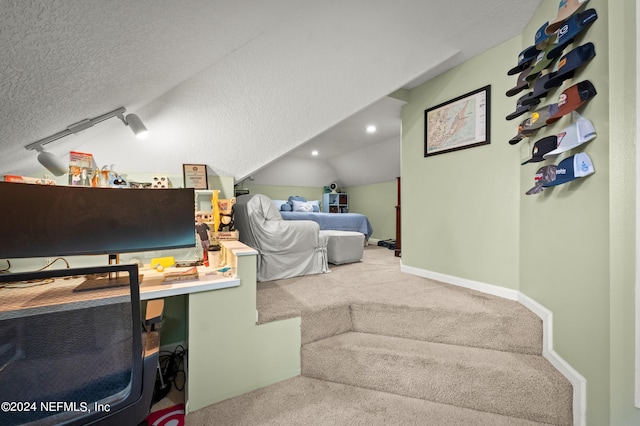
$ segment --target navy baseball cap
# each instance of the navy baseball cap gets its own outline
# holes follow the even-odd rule
[[[545,160],[544,155],[556,149],[557,145],[557,135],[553,135],[541,139],[535,142],[532,149],[532,154],[531,158],[521,163],[522,166],[529,163],[540,162]]]
[[[539,50],[544,50],[547,46],[554,34],[548,35],[545,31],[548,26],[549,22],[545,22],[538,30],[535,35],[535,39],[534,43],[535,47]]]
[[[569,79],[573,77],[577,69],[592,59],[596,54],[594,44],[589,42],[572,50],[561,58],[557,63],[555,71],[552,72],[544,85],[545,90],[560,86],[564,80]]]
[[[550,187],[566,183],[576,179],[588,176],[595,172],[592,161],[586,153],[579,153],[562,160],[556,167],[556,176],[553,181],[543,184],[543,187]]]
[[[560,56],[567,45],[571,43],[576,36],[590,24],[595,21],[598,17],[595,9],[589,9],[585,11],[574,15],[559,28],[557,34],[557,41],[554,47],[549,51],[548,56],[550,59],[554,59]]]
[[[507,72],[507,75],[513,75],[518,73],[524,70],[529,67],[532,61],[537,57],[538,51],[534,46],[530,46],[522,51],[518,56],[518,64]]]
[[[510,89],[506,92],[506,96],[509,97],[513,96],[528,88],[530,83],[526,79],[527,75],[531,72],[532,68],[530,67],[520,73],[518,77],[516,85]]]
[[[556,18],[552,21],[549,24],[545,29],[546,34],[553,34],[576,12],[585,4],[590,0],[560,0],[559,3],[558,12]]]
[[[538,169],[534,177],[535,186],[526,192],[526,195],[530,195],[537,194],[543,191],[545,185],[554,181],[556,177],[556,165],[548,165],[542,167]]]
[[[534,104],[527,105],[523,105],[522,101],[527,98],[528,98],[530,94],[528,94],[523,96],[517,100],[516,107],[515,111],[506,116],[506,120],[511,120],[520,116],[526,112],[530,111],[530,110]]]

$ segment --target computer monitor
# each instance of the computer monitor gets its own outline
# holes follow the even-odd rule
[[[81,255],[114,254],[191,247],[195,247],[194,214],[194,189],[137,189],[80,187],[0,182],[0,199],[4,200],[0,223],[0,233],[2,240],[0,247],[0,259],[45,257]]]

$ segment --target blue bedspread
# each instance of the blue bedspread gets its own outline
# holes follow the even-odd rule
[[[317,222],[320,226],[320,230],[332,230],[353,231],[363,233],[367,241],[374,231],[366,215],[355,213],[338,213],[296,212],[280,211],[284,220],[309,220]]]

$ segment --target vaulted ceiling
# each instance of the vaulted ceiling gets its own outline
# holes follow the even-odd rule
[[[392,137],[382,140],[355,138],[349,120],[362,121],[366,110],[392,111],[398,127],[400,102],[383,100],[399,88],[410,88],[520,33],[540,4],[540,0],[443,1],[439,0],[361,0],[319,1],[299,0],[245,1],[211,0],[105,0],[98,2],[66,0],[0,0],[0,174],[42,175],[47,171],[36,162],[36,153],[23,147],[87,118],[95,117],[122,106],[139,115],[151,132],[148,139],[139,142],[118,119],[110,119],[74,135],[49,143],[45,148],[65,162],[71,150],[93,153],[98,166],[113,164],[117,171],[181,173],[183,163],[207,164],[214,173],[240,179],[265,172],[278,162],[306,161],[306,149],[315,144],[338,180],[359,182],[368,161],[389,150],[384,140],[399,141],[399,126]]]

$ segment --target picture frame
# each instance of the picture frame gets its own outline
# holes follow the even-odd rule
[[[425,124],[424,143],[424,157],[490,144],[490,104],[491,86],[488,85],[467,93],[425,110],[424,115]]]
[[[207,166],[203,164],[183,164],[184,187],[187,188],[201,189],[208,190],[208,185]]]

